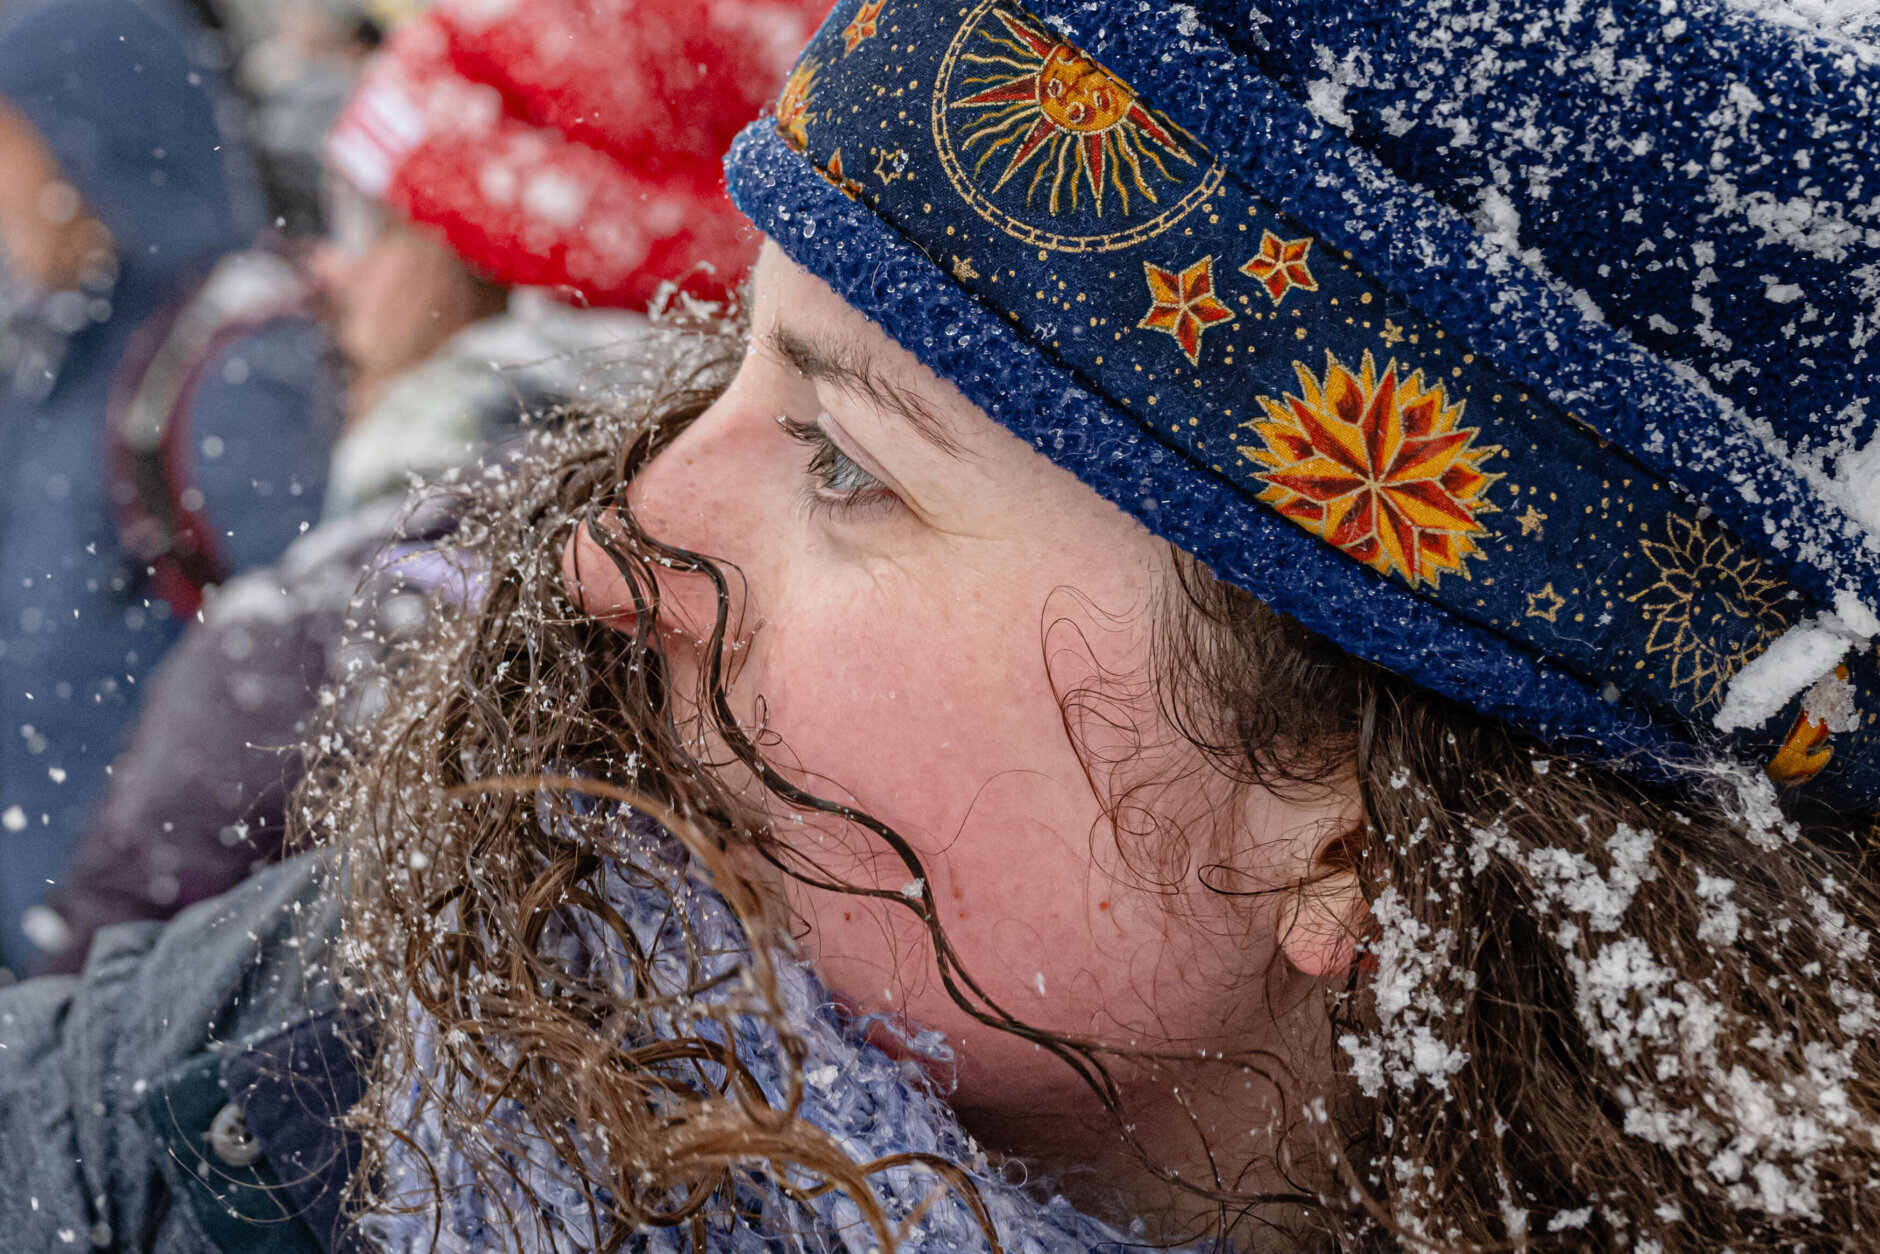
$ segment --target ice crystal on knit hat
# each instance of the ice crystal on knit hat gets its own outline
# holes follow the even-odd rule
[[[1730,0],[1736,6],[1772,19],[1830,37],[1864,41],[1880,40],[1880,0]]]

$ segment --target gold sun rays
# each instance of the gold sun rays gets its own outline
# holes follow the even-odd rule
[[[999,12],[1005,35],[989,28],[980,32],[993,50],[966,54],[964,60],[985,72],[964,79],[965,85],[981,89],[949,107],[980,111],[961,146],[968,152],[983,144],[972,173],[978,180],[997,159],[1005,162],[989,192],[994,195],[1030,170],[1025,199],[1029,207],[1046,187],[1051,215],[1080,207],[1086,194],[1096,215],[1102,216],[1106,193],[1112,189],[1127,217],[1133,195],[1157,204],[1156,177],[1172,185],[1182,181],[1168,161],[1196,164],[1170,124],[1152,114],[1120,80],[1073,48],[1006,13]]]

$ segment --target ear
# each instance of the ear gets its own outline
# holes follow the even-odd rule
[[[1356,945],[1370,923],[1370,913],[1356,873],[1322,868],[1318,874],[1296,887],[1280,918],[1280,945],[1287,959],[1300,973],[1314,977],[1341,977],[1349,973],[1356,958]]]
[[[1290,962],[1305,976],[1340,978],[1349,973],[1356,958],[1357,944],[1371,924],[1370,910],[1356,872],[1368,828],[1365,823],[1350,816],[1358,804],[1355,796],[1348,799],[1347,823],[1319,840],[1311,852],[1311,872],[1296,885],[1281,918],[1281,947]]]

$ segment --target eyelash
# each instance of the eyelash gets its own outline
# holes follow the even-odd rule
[[[804,473],[815,483],[809,499],[812,507],[845,512],[871,507],[898,505],[898,499],[891,489],[842,451],[819,425],[782,417],[779,422],[790,437],[811,451]]]

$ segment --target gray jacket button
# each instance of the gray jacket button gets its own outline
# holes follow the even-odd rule
[[[247,1128],[243,1114],[239,1107],[232,1102],[222,1107],[213,1120],[208,1133],[209,1144],[218,1159],[229,1168],[248,1168],[262,1156],[260,1147]]]

